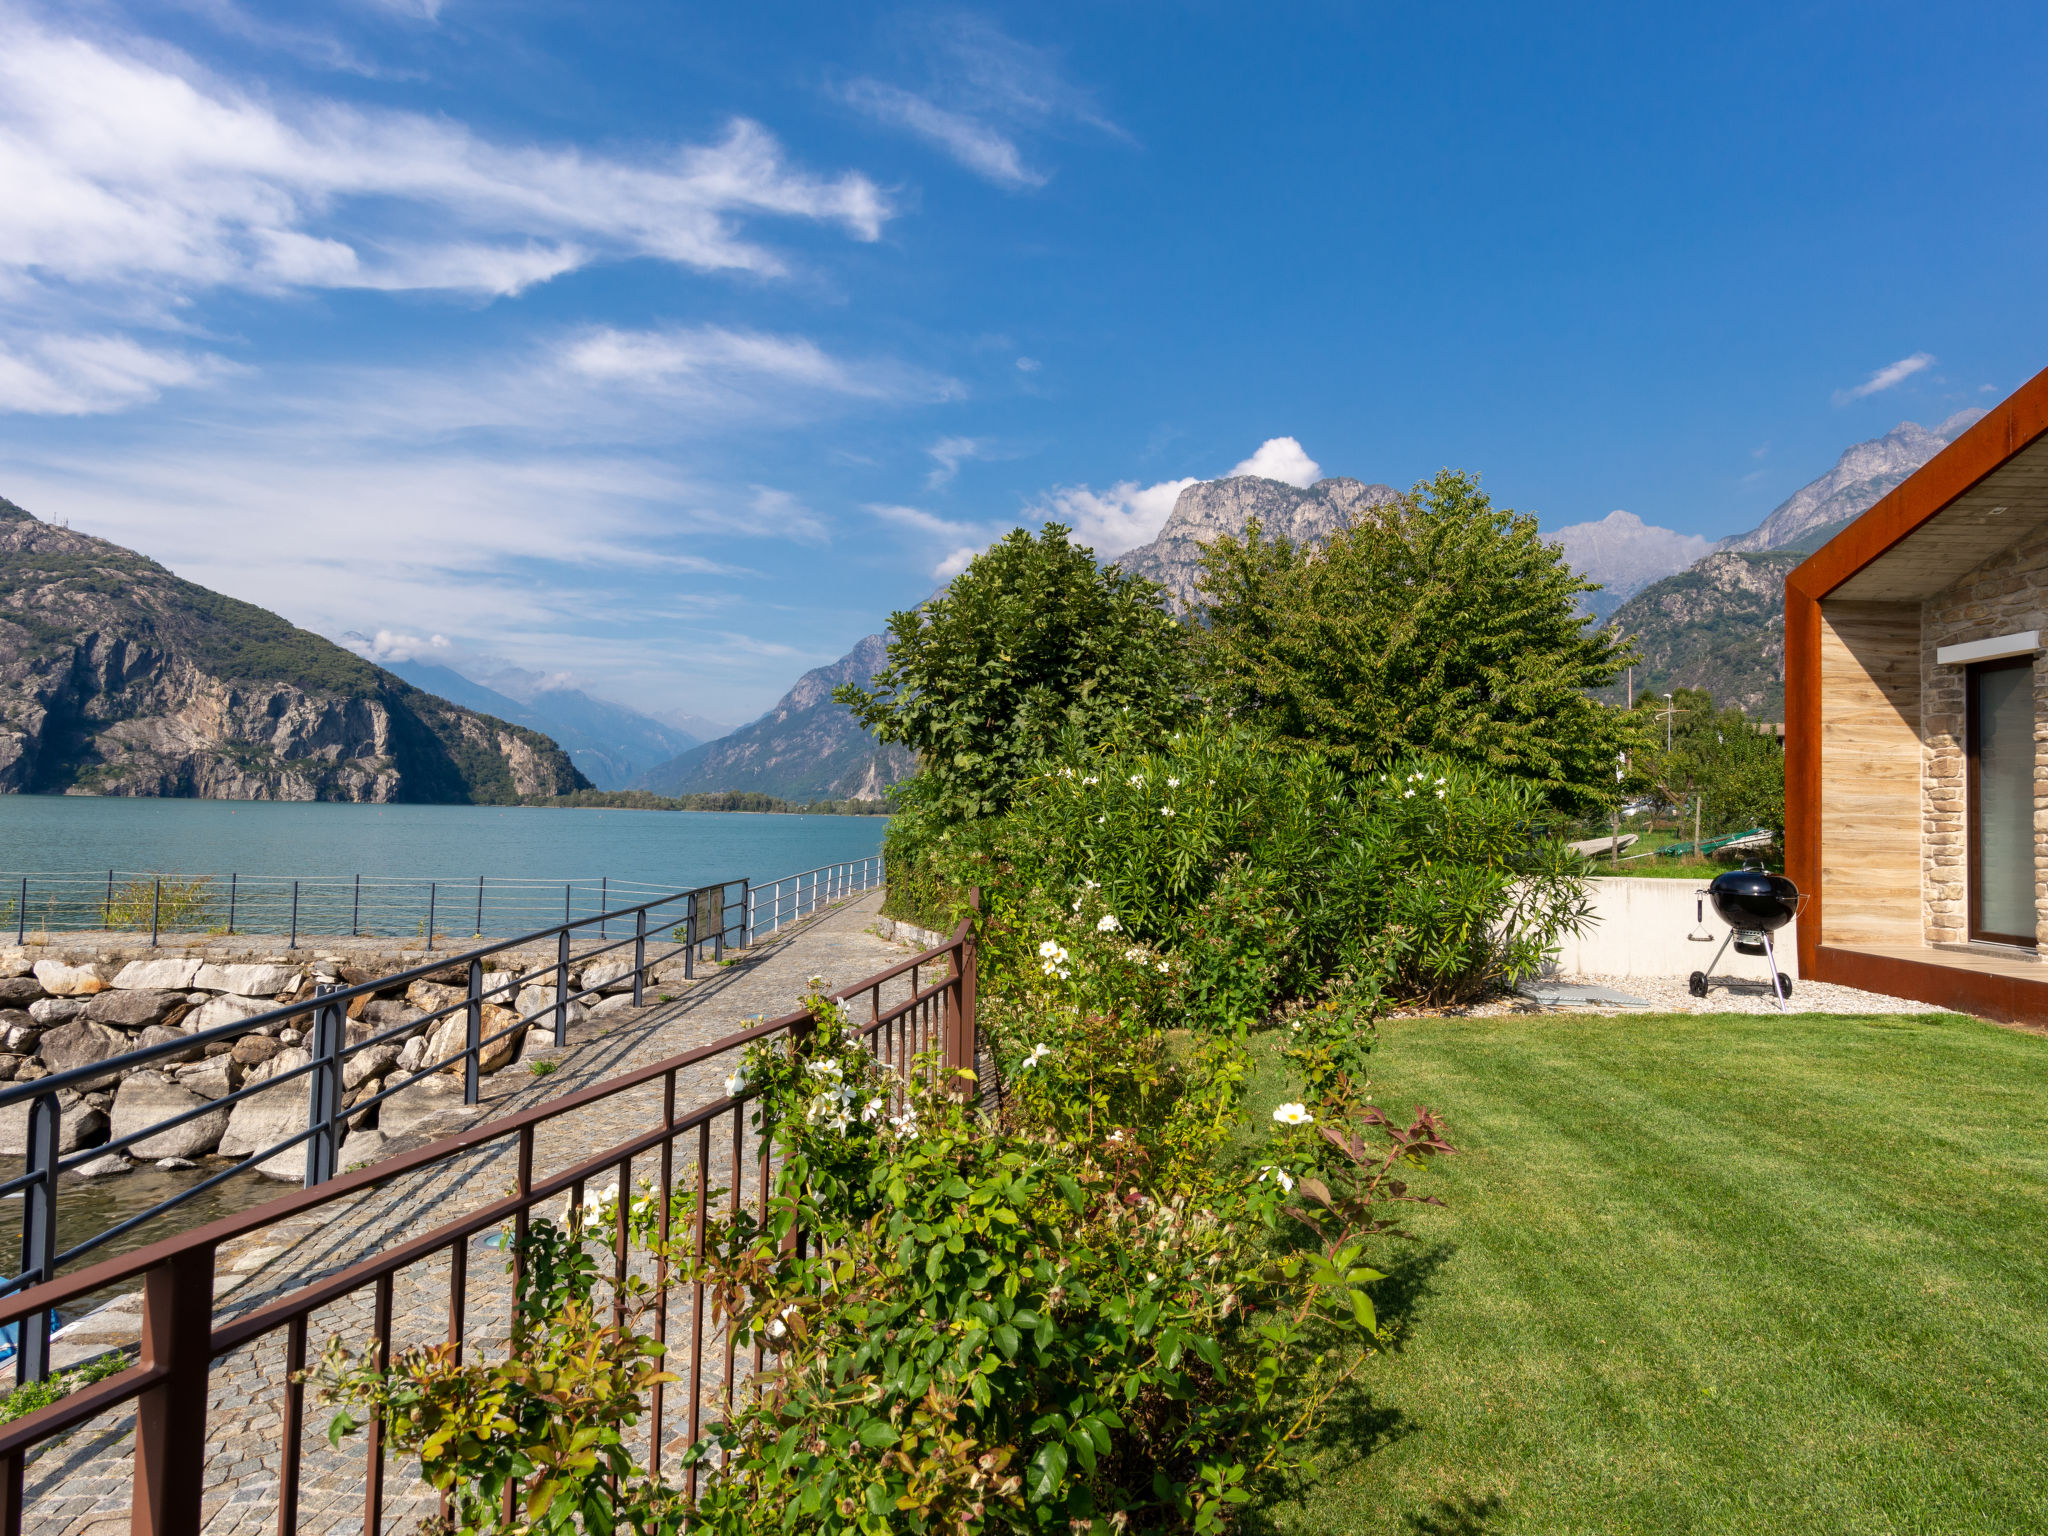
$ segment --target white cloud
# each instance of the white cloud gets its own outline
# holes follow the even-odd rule
[[[949,580],[964,571],[981,550],[973,546],[963,546],[951,552],[933,568],[932,575],[940,579]]]
[[[1122,481],[1101,492],[1084,485],[1054,488],[1033,504],[1033,514],[1069,525],[1075,541],[1094,549],[1101,556],[1114,555],[1154,539],[1164,525],[1182,491],[1197,482],[1193,477],[1142,486],[1134,481]]]
[[[700,394],[708,388],[727,388],[735,378],[746,376],[827,393],[869,399],[914,397],[947,399],[958,393],[958,385],[891,363],[852,363],[831,355],[807,338],[714,327],[626,330],[603,326],[577,334],[562,344],[558,358],[567,372],[598,383],[627,385],[634,388]]]
[[[1026,356],[1020,356],[1016,361],[1015,365],[1020,372],[1031,373],[1039,371],[1042,365],[1039,360]]]
[[[161,48],[150,52],[45,27],[16,10],[0,9],[0,185],[8,190],[0,231],[0,317],[17,360],[33,346],[21,334],[87,329],[114,314],[129,323],[167,323],[195,294],[222,288],[275,292],[309,288],[417,289],[506,296],[593,262],[642,256],[704,271],[783,272],[784,259],[740,232],[745,220],[772,215],[836,226],[856,240],[874,240],[891,211],[883,192],[857,171],[822,177],[790,164],[775,138],[756,122],[734,118],[716,140],[621,155],[491,139],[445,117],[355,107],[319,97],[256,96]],[[121,385],[71,389],[68,397],[104,410],[146,395]]]
[[[0,343],[0,412],[52,415],[81,415],[117,410],[155,399],[167,388],[196,383],[232,371],[222,358],[171,348],[150,348],[122,334],[33,334]]]
[[[1891,388],[1935,363],[1933,355],[1923,352],[1918,352],[1879,369],[1861,384],[1849,389],[1836,391],[1833,398],[1838,406]]]
[[[1089,96],[1064,80],[1052,55],[1011,38],[992,23],[972,16],[955,15],[919,24],[918,50],[925,55],[928,84],[918,91],[864,76],[841,86],[839,96],[857,111],[921,138],[979,176],[1011,191],[1044,186],[1049,175],[1027,164],[1018,136],[1076,124],[1121,137],[1128,137],[1096,108]]]
[[[955,538],[971,533],[969,525],[958,523],[910,506],[894,504],[867,504],[864,509],[882,520],[937,536]]]
[[[750,509],[763,525],[760,531],[765,535],[786,537],[807,543],[825,543],[829,534],[819,518],[792,493],[764,486],[754,486]]]
[[[969,170],[1000,185],[1014,189],[1043,186],[1048,177],[1026,166],[1015,140],[966,114],[949,110],[915,93],[868,78],[852,81],[842,93],[848,104],[876,119],[907,130],[936,146]]]
[[[348,649],[379,665],[416,661],[444,662],[457,655],[457,647],[444,635],[423,636],[380,628],[370,635],[350,632],[343,635],[339,642]]]
[[[1304,489],[1320,478],[1320,466],[1308,456],[1296,439],[1290,436],[1266,440],[1251,456],[1234,467],[1229,473],[1233,476],[1254,476],[1276,480]]]

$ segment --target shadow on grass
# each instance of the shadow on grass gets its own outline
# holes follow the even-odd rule
[[[1504,1501],[1497,1495],[1479,1496],[1465,1494],[1435,1500],[1427,1511],[1412,1513],[1404,1518],[1403,1529],[1407,1536],[1486,1536],[1498,1518],[1504,1514]]]
[[[1373,1363],[1368,1359],[1350,1379],[1336,1387],[1308,1444],[1315,1461],[1270,1489],[1258,1508],[1248,1511],[1242,1528],[1248,1536],[1267,1536],[1282,1529],[1304,1529],[1292,1519],[1276,1520],[1291,1505],[1296,1512],[1311,1504],[1313,1488],[1331,1472],[1350,1468],[1414,1433],[1416,1427],[1401,1408],[1375,1401]],[[1381,1263],[1387,1277],[1372,1287],[1375,1307],[1384,1336],[1379,1347],[1381,1353],[1395,1353],[1406,1345],[1419,1307],[1434,1290],[1437,1273],[1455,1256],[1455,1244],[1439,1243],[1403,1247]],[[1492,1517],[1498,1502],[1468,1499],[1441,1502],[1425,1515],[1412,1516],[1408,1529],[1416,1536],[1475,1536],[1487,1527],[1470,1522]],[[1317,1344],[1334,1356],[1355,1349],[1355,1335],[1342,1335],[1332,1328],[1328,1339]],[[1455,1519],[1466,1520],[1465,1524],[1441,1523]]]

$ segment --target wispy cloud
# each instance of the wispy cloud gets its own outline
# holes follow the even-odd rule
[[[1044,186],[1048,176],[1027,166],[1014,139],[985,122],[941,106],[925,96],[871,79],[851,81],[841,93],[848,104],[877,120],[907,130],[935,145],[963,166],[990,181],[1014,189]]]
[[[956,15],[922,23],[912,42],[924,60],[925,79],[917,90],[864,75],[846,82],[838,91],[845,104],[876,120],[921,138],[978,176],[1011,191],[1044,186],[1050,174],[1028,163],[1019,141],[1025,135],[1081,126],[1118,137],[1129,137],[1096,106],[1089,95],[1065,80],[1052,53],[1018,41],[984,18]]]
[[[0,6],[0,183],[9,193],[0,226],[0,408],[69,412],[118,409],[217,373],[217,362],[164,341],[117,344],[110,331],[184,331],[186,307],[199,295],[228,288],[270,294],[307,289],[431,290],[488,298],[511,295],[594,262],[642,257],[701,271],[786,272],[785,258],[743,233],[748,221],[772,216],[835,227],[859,242],[876,240],[892,209],[864,174],[817,175],[793,164],[761,124],[735,117],[712,142],[669,146],[632,157],[491,138],[443,117],[351,106],[325,97],[254,96],[177,54],[60,30]]]
[[[1877,370],[1862,383],[1852,388],[1836,391],[1833,397],[1835,404],[1842,405],[1890,389],[1932,365],[1936,360],[1932,354],[1917,352]]]
[[[867,504],[863,509],[883,521],[908,529],[947,546],[946,551],[931,569],[935,577],[946,579],[958,574],[989,543],[989,532],[985,527],[949,520],[915,507],[897,504]]]

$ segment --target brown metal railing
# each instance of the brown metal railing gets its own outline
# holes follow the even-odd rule
[[[369,1292],[376,1357],[390,1359],[397,1277],[447,1255],[447,1339],[458,1346],[477,1329],[467,1270],[472,1239],[511,1223],[515,1264],[534,1209],[567,1193],[571,1212],[582,1210],[585,1184],[610,1175],[617,1179],[614,1279],[624,1280],[629,1260],[627,1229],[635,1168],[653,1160],[660,1237],[670,1240],[678,1140],[694,1155],[694,1198],[689,1208],[696,1252],[703,1254],[714,1143],[730,1136],[732,1210],[745,1200],[748,1090],[679,1113],[678,1074],[755,1041],[810,1030],[816,1017],[804,1009],[261,1206],[0,1299],[0,1324],[24,1319],[126,1281],[143,1280],[142,1337],[135,1364],[0,1428],[0,1536],[40,1527],[25,1503],[30,1454],[54,1438],[132,1402],[135,1406],[131,1531],[138,1536],[187,1536],[202,1529],[211,1370],[217,1360],[279,1334],[287,1384],[282,1389],[276,1529],[284,1536],[298,1532],[305,1423],[303,1388],[289,1379],[307,1363],[309,1320],[318,1309]],[[215,1255],[222,1244],[508,1139],[516,1140],[517,1174],[513,1192],[239,1315],[224,1317],[215,1297]],[[868,1018],[855,1026],[880,1058],[906,1070],[926,1050],[942,1049],[943,1070],[958,1084],[976,1060],[974,931],[967,919],[946,942],[832,995],[842,1002],[866,996]],[[663,1086],[659,1121],[604,1150],[545,1176],[535,1171],[537,1129],[657,1081]],[[701,1283],[690,1286],[688,1353],[667,1356],[685,1398],[687,1443],[700,1441],[706,1425],[706,1301]],[[379,1536],[385,1520],[384,1457],[375,1424],[369,1426],[362,1483],[365,1536]],[[670,1395],[658,1384],[650,1407],[649,1466],[659,1471]],[[768,1140],[756,1132],[752,1195],[765,1210],[770,1179]],[[734,1340],[723,1333],[718,1406],[730,1406],[735,1388]],[[668,1286],[657,1285],[655,1336],[669,1343]],[[884,988],[907,975],[909,996],[885,1005]],[[511,1336],[508,1292],[504,1336]]]

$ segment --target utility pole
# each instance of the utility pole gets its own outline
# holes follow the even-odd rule
[[[1666,691],[1662,696],[1666,701],[1667,709],[1663,712],[1667,727],[1667,753],[1671,750],[1672,742],[1672,717],[1675,712],[1675,706],[1672,702],[1673,694]]]

